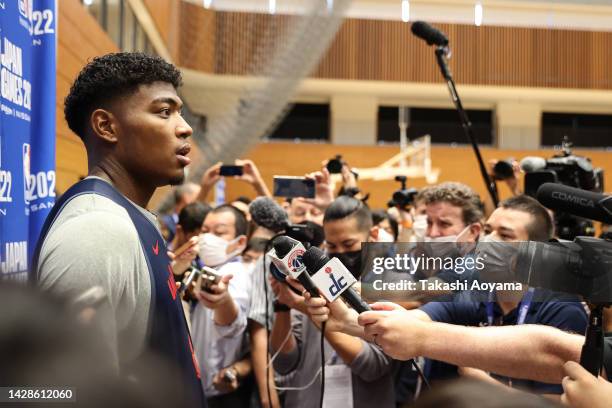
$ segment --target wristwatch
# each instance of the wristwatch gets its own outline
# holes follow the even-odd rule
[[[274,312],[288,312],[290,311],[290,307],[282,303],[277,300],[276,299],[273,303],[273,306]]]

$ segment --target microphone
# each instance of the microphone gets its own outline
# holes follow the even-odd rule
[[[289,221],[286,212],[272,199],[268,197],[257,197],[249,206],[249,211],[254,222],[258,225],[268,229],[276,233],[283,231],[288,227]]]
[[[326,299],[330,302],[332,302],[341,296],[349,305],[359,313],[371,310],[370,306],[350,287],[357,281],[354,277],[342,263],[341,261],[336,258],[331,259],[320,249],[316,247],[312,247],[303,254],[302,259],[308,273],[311,277],[313,282]]]
[[[304,246],[298,241],[286,236],[278,236],[272,241],[274,254],[270,251],[270,255],[273,263],[283,272],[298,280],[313,297],[319,297],[319,292],[308,274],[304,273],[306,268],[303,262],[302,255],[306,252]]]
[[[532,156],[527,156],[520,161],[520,167],[522,171],[527,173],[540,170],[545,168],[547,164],[546,160],[540,157]]]
[[[577,216],[601,222],[608,224],[612,224],[612,196],[571,187],[560,184],[552,183],[544,183],[537,190],[536,197],[541,204],[553,210],[565,212]]]
[[[448,45],[449,41],[445,34],[424,21],[417,21],[412,24],[411,29],[412,33],[416,36],[426,41],[428,45],[433,45],[445,47]]]

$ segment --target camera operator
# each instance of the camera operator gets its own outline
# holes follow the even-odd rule
[[[200,258],[205,265],[216,269],[221,278],[218,283],[212,285],[208,291],[200,288],[200,282],[196,286],[195,295],[199,301],[192,313],[193,342],[196,355],[202,366],[202,384],[206,392],[209,407],[221,406],[225,404],[244,406],[249,400],[250,390],[241,389],[231,392],[224,392],[232,388],[215,387],[214,380],[218,372],[234,364],[244,356],[246,320],[250,299],[250,289],[251,277],[249,271],[241,261],[239,256],[246,245],[247,222],[242,212],[231,205],[222,205],[208,212],[203,225],[203,233],[200,237]]]

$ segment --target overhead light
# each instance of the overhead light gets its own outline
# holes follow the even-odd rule
[[[269,0],[269,13],[271,14],[275,14],[276,12],[276,0]]]
[[[401,18],[403,22],[409,22],[410,20],[410,5],[409,0],[402,0],[401,5]]]
[[[474,11],[474,24],[477,26],[481,26],[483,18],[483,8],[482,3],[478,2],[475,4]]]
[[[93,4],[93,0],[83,0],[83,4],[86,6],[91,6]]]
[[[203,5],[205,9],[209,9],[212,5],[212,1],[214,0],[203,0]]]

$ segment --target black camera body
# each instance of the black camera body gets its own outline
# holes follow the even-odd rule
[[[396,181],[401,183],[401,188],[393,193],[392,198],[387,205],[391,207],[396,206],[403,210],[407,210],[413,203],[414,199],[418,192],[418,190],[414,188],[407,189],[406,186],[407,176],[395,176],[395,181]]]
[[[604,173],[602,168],[594,168],[589,158],[575,155],[571,152],[572,143],[565,137],[562,143],[562,153],[545,160],[545,166],[539,169],[525,172],[524,187],[525,194],[534,197],[539,187],[545,183],[556,183],[595,192],[602,192],[604,183]],[[592,221],[562,212],[555,212],[555,226],[557,234],[561,239],[572,240],[577,236],[594,236],[595,230]]]

